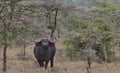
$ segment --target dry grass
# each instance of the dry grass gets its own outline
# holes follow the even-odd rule
[[[82,73],[86,73],[86,62],[80,61],[74,62],[70,61],[63,56],[61,56],[57,54],[56,53],[55,60],[55,65],[52,72],[51,72],[50,67],[47,68],[49,69],[45,71],[44,69],[41,69],[36,61],[35,57],[34,59],[33,50],[33,45],[32,45],[28,47],[27,48],[27,55],[31,56],[32,59],[30,60],[23,60],[19,59],[17,55],[20,51],[20,48],[18,48],[8,49],[7,54],[7,61],[8,59],[7,64],[8,62],[7,67],[8,69],[6,73]],[[120,63],[116,62],[115,63],[105,64],[101,64],[93,63],[91,71],[91,73],[120,73]],[[3,72],[2,71],[2,57],[0,56],[0,73],[5,73]],[[1,56],[2,54],[2,50],[0,47],[0,54]],[[61,48],[61,47],[62,46],[57,44],[57,46]],[[63,45],[62,47],[64,47]]]

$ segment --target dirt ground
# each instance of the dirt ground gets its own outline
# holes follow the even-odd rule
[[[72,61],[68,60],[65,56],[58,54],[56,54],[55,59],[53,71],[51,72],[50,65],[49,66],[47,70],[45,70],[39,67],[38,63],[37,63],[35,58],[33,54],[33,49],[34,45],[31,45],[27,47],[26,50],[26,51],[28,58],[27,60],[23,60],[19,58],[18,54],[19,54],[21,50],[20,46],[19,48],[17,47],[18,48],[13,47],[15,48],[9,48],[7,51],[7,71],[6,73],[87,73],[86,68],[86,62],[82,61]],[[120,62],[113,62],[115,63],[103,64],[93,63],[92,66],[91,70],[90,68],[90,73],[120,73]],[[2,48],[0,48],[0,73],[3,73],[5,72],[2,72]],[[57,48],[62,48],[65,46],[59,45],[57,43]]]

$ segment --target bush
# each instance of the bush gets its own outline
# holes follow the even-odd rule
[[[69,59],[73,61],[77,61],[83,59],[83,56],[82,51],[78,51],[77,53],[76,49],[75,49],[71,47],[72,48],[66,48],[66,54],[69,58]]]
[[[85,48],[85,46],[87,42],[83,40],[80,39],[80,36],[76,36],[78,37],[73,38],[68,41],[68,40],[63,43],[67,46],[66,49],[66,54],[70,59],[70,60],[74,61],[73,60],[75,61],[76,60],[84,60],[85,59],[85,55],[84,55],[83,51]],[[97,44],[92,46],[95,46],[93,47],[98,46],[96,48],[92,48],[94,47],[91,48],[99,52],[96,53],[97,57],[99,57],[99,60],[103,61],[107,61],[106,60],[104,52],[105,47],[106,49],[107,55],[107,60],[108,62],[112,62],[116,60],[115,53],[111,51],[111,46],[107,44],[107,47],[104,46],[106,45],[104,43],[100,43],[100,45],[97,45],[98,42],[94,44]],[[109,44],[111,43],[109,42],[108,42]]]

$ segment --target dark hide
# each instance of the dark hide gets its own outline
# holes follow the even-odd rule
[[[51,63],[51,69],[53,66],[54,57],[56,50],[55,45],[56,44],[52,42],[47,39],[43,39],[39,42],[36,42],[35,45],[34,50],[34,54],[40,66],[41,67],[45,67],[46,70],[49,62],[50,60]]]

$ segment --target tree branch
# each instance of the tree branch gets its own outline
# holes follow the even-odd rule
[[[51,31],[51,39],[53,36],[53,34],[56,29],[57,24],[57,20],[58,8],[56,8],[56,12],[55,16],[53,29]]]
[[[0,15],[2,13],[5,7],[6,6],[3,6],[0,11]]]

